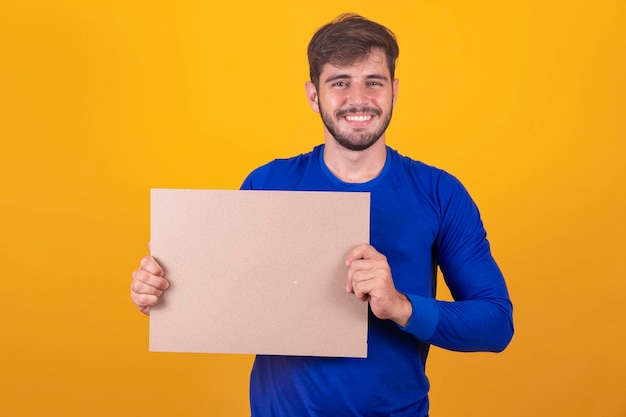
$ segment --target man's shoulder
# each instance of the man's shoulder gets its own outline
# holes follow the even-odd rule
[[[289,187],[290,183],[295,180],[306,171],[307,167],[318,158],[321,146],[318,146],[309,152],[286,158],[277,158],[253,170],[248,176],[244,182],[242,188],[267,188],[265,187],[278,188]]]
[[[393,148],[389,148],[391,154],[395,161],[395,165],[399,167],[402,173],[412,178],[412,180],[421,183],[427,183],[434,188],[456,188],[462,185],[458,178],[446,170],[434,165],[418,160],[406,155],[402,154]]]
[[[396,166],[397,166],[404,172],[422,177],[429,177],[434,178],[439,177],[442,175],[450,175],[445,171],[438,167],[416,159],[410,156],[405,155],[388,146],[389,152]]]
[[[300,169],[299,168],[307,165],[317,157],[321,146],[317,146],[311,151],[294,156],[285,158],[277,158],[253,170],[250,175],[273,174],[280,175],[287,172]]]

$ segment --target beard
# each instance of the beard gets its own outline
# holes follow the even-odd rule
[[[390,122],[392,114],[392,107],[385,116],[380,109],[371,107],[365,107],[359,108],[353,107],[337,111],[334,116],[327,114],[320,105],[320,115],[326,128],[334,138],[339,145],[351,151],[362,151],[367,149],[376,143],[384,134]],[[379,126],[374,132],[359,132],[359,129],[353,132],[341,132],[335,121],[350,113],[362,113],[373,114],[377,117],[383,117]]]

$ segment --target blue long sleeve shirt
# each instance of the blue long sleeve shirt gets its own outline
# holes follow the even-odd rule
[[[396,288],[407,296],[412,304],[412,316],[404,329],[391,321],[379,319],[369,313],[368,358],[331,358],[284,356],[256,356],[251,376],[250,393],[252,415],[261,417],[284,416],[427,416],[429,383],[424,371],[430,344],[455,351],[501,351],[508,345],[513,333],[512,306],[503,276],[492,256],[478,209],[461,183],[450,174],[407,157],[388,147],[385,166],[377,177],[365,183],[345,183],[334,176],[323,162],[323,144],[308,153],[287,159],[278,159],[253,171],[243,183],[242,189],[269,190],[371,192],[370,244],[387,257]],[[439,267],[455,301],[448,302],[435,299],[437,266]]]

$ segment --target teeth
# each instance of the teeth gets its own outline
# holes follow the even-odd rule
[[[346,116],[346,119],[350,121],[358,122],[362,122],[370,120],[373,117],[370,115],[364,115],[362,116]]]

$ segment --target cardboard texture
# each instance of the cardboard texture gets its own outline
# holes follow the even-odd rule
[[[344,263],[347,253],[359,243],[369,242],[370,193],[153,189],[151,193],[151,253],[164,268],[171,285],[150,313],[150,350],[161,352],[186,352],[264,354],[342,357],[366,357],[368,305],[345,291],[347,268]]]

